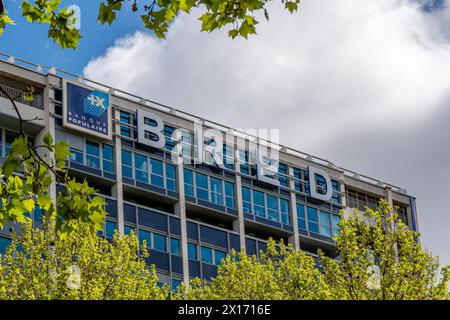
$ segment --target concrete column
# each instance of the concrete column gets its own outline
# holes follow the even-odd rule
[[[185,200],[184,177],[184,168],[183,161],[179,161],[181,162],[177,165],[177,188],[179,195],[179,201],[175,205],[174,209],[176,215],[180,218],[181,240],[181,248],[183,271],[183,281],[188,288],[189,284],[189,265],[188,250],[187,229],[187,225],[186,204]]]
[[[118,230],[122,235],[124,232],[124,215],[123,192],[122,170],[121,147],[121,137],[117,135],[115,137],[114,151],[116,182],[112,187],[112,195],[116,198],[117,202],[117,212],[118,226]],[[114,120],[120,121],[120,112],[116,110],[113,116]],[[115,132],[120,132],[120,127],[119,121],[113,125],[115,128]]]
[[[292,223],[293,231],[294,235],[288,238],[289,242],[290,243],[291,243],[295,250],[300,250],[300,243],[298,225],[298,221],[296,201],[295,184],[293,170],[292,166],[289,166],[288,170],[289,174],[290,197],[290,208]]]
[[[245,252],[246,248],[245,233],[245,220],[243,208],[242,187],[242,182],[240,170],[239,156],[237,147],[234,150],[234,163],[236,183],[235,185],[236,199],[236,205],[238,214],[238,218],[233,223],[233,230],[239,233],[240,239],[240,243],[241,251]],[[235,138],[235,147],[237,144],[237,138]]]
[[[44,136],[47,132],[51,134],[55,142],[56,139],[55,120],[53,116],[54,112],[54,105],[53,101],[54,97],[54,90],[50,86],[49,78],[47,77],[46,86],[43,91],[43,95],[44,115],[44,119],[45,127],[37,134],[36,139],[36,145],[42,145]],[[39,155],[47,162],[50,163],[54,162],[54,153],[42,148],[38,150]],[[56,203],[57,194],[56,191],[56,183],[54,175],[52,174],[53,183],[50,186],[48,191],[53,203]]]
[[[236,203],[238,214],[238,219],[236,219],[233,223],[233,229],[234,231],[239,233],[240,239],[240,243],[241,251],[245,251],[246,244],[245,237],[245,221],[243,209],[242,188],[242,182],[240,173],[236,173],[236,182],[235,186],[236,192]]]

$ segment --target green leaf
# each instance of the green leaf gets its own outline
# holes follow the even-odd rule
[[[293,12],[298,10],[298,4],[297,2],[293,2],[289,1],[285,3],[285,8],[289,10],[291,14],[292,12],[293,14]]]
[[[71,155],[69,148],[69,144],[64,141],[58,141],[55,145],[55,159],[57,167],[63,169],[65,166],[65,162],[67,158]]]
[[[115,21],[116,17],[116,12],[114,11],[120,11],[122,8],[122,1],[120,1],[108,0],[106,5],[103,1],[100,5],[98,19],[98,21],[102,24],[108,23],[108,25],[110,25]]]
[[[44,144],[46,145],[49,150],[52,150],[53,144],[53,139],[52,135],[48,132],[44,135],[43,140]]]
[[[39,196],[38,195],[37,202],[38,204],[41,209],[45,210],[49,210],[51,205],[52,205],[52,201],[50,195],[48,194],[43,194]]]
[[[26,211],[29,212],[33,211],[34,207],[35,207],[35,203],[33,199],[29,199],[22,201],[22,204]]]

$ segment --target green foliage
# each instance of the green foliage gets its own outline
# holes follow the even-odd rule
[[[70,48],[75,49],[81,36],[78,30],[72,27],[74,21],[73,12],[65,8],[60,8],[59,5],[62,0],[37,0],[32,4],[26,0],[21,3],[22,15],[31,23],[36,22],[40,24],[49,24],[48,37],[56,41],[59,46],[63,48]]]
[[[90,233],[90,224],[80,223],[77,232],[63,238],[58,236],[53,227],[54,223],[51,219],[44,219],[42,228],[32,228],[31,220],[27,217],[21,231],[14,234],[12,244],[8,247],[5,255],[0,256],[0,300],[9,299],[15,300],[20,299],[46,300],[51,299],[88,299],[103,300],[150,299],[167,299],[168,287],[158,288],[157,283],[157,277],[154,267],[147,268],[144,259],[149,255],[144,246],[140,248],[138,238],[133,234],[120,236],[116,234],[111,242]]]
[[[282,243],[276,244],[273,240],[269,240],[267,253],[260,253],[260,258],[249,256],[242,252],[233,254],[224,260],[218,270],[218,275],[209,283],[204,283],[199,279],[194,279],[188,288],[182,284],[172,298],[177,299],[222,299],[226,300],[241,299],[292,299],[296,300],[329,299],[395,299],[399,300],[414,299],[448,299],[449,266],[440,267],[438,260],[422,249],[416,233],[408,229],[389,206],[383,201],[377,211],[368,209],[362,214],[356,212],[347,219],[341,219],[340,236],[335,238],[338,258],[330,258],[319,252],[321,272],[316,266],[312,257],[300,251],[296,251]]]
[[[382,201],[378,210],[367,209],[363,214],[356,212],[347,219],[340,220],[340,236],[335,239],[340,259],[334,260],[321,255],[324,271],[324,275],[333,299],[381,299],[385,300],[426,299],[448,299],[449,266],[440,267],[438,259],[434,257],[423,249],[418,241],[418,234],[408,229],[405,225],[397,216],[396,212],[387,205],[386,201]]]
[[[43,145],[34,147],[26,135],[20,135],[11,145],[9,153],[0,169],[0,197],[1,201],[0,214],[0,230],[8,221],[23,223],[27,214],[31,213],[36,206],[45,211],[47,215],[56,217],[56,229],[63,238],[76,231],[80,223],[89,224],[92,234],[101,229],[106,213],[104,209],[105,199],[95,195],[95,189],[91,188],[86,181],[78,182],[68,177],[65,167],[65,162],[70,153],[67,142],[60,142],[54,143],[52,136],[48,133],[43,138]],[[63,185],[54,203],[49,193],[49,189],[54,178]],[[55,165],[51,166],[39,154],[37,149],[43,149],[54,154]]]
[[[152,0],[145,1],[113,0],[105,0],[100,3],[97,20],[102,24],[112,25],[117,18],[117,14],[125,8],[124,4],[130,3],[132,12],[139,14],[144,26],[150,30],[159,38],[165,38],[171,23],[182,13],[191,14],[194,7],[202,11],[199,19],[202,31],[212,32],[225,27],[229,27],[228,33],[231,38],[242,37],[247,39],[249,35],[256,34],[257,17],[263,15],[267,21],[270,17],[266,7],[272,0]],[[76,48],[81,37],[79,31],[71,26],[74,18],[71,11],[66,8],[60,8],[61,0],[36,0],[32,5],[29,1],[25,0],[21,4],[22,14],[29,22],[49,25],[48,37],[54,40],[61,48]],[[290,13],[297,11],[300,0],[281,0],[281,2]],[[14,22],[6,15],[0,16],[0,27]],[[0,36],[4,30],[0,28]]]
[[[8,12],[6,11],[4,11],[3,14],[0,15],[0,36],[3,35],[4,31],[4,28],[8,25],[14,25],[14,21],[8,16]]]
[[[202,282],[198,279],[193,280],[185,295],[186,288],[183,284],[174,295],[173,299],[208,299],[231,300],[256,300],[279,299],[326,299],[329,295],[327,287],[319,270],[315,268],[315,263],[312,257],[307,255],[303,252],[293,250],[291,246],[287,246],[282,243],[277,244],[271,239],[268,244],[268,249],[266,253],[261,252],[259,260],[256,256],[250,256],[242,252],[234,252],[224,260],[218,269],[218,274],[209,285]]]

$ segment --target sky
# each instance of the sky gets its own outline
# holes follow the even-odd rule
[[[95,21],[99,1],[87,0],[75,2],[81,7],[81,32],[83,37],[77,50],[61,50],[47,38],[45,26],[29,26],[20,16],[18,1],[8,1],[7,8],[18,24],[7,29],[0,41],[0,51],[38,63],[58,67],[235,128],[280,128],[280,143],[332,161],[338,165],[400,186],[416,197],[423,244],[445,263],[450,264],[450,183],[450,0],[303,0],[297,13],[291,15],[275,0],[269,7],[270,19],[257,25],[258,35],[245,39],[229,40],[225,30],[209,34],[200,32],[199,11],[179,17],[171,27],[166,40],[159,40],[141,26],[138,17],[129,11],[121,13],[114,27],[102,27]],[[76,1],[64,1],[69,5]]]

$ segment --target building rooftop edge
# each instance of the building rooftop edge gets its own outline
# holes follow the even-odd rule
[[[176,116],[183,116],[193,120],[202,121],[206,125],[212,125],[223,132],[232,130],[233,134],[238,133],[243,134],[248,137],[259,139],[267,143],[272,143],[265,139],[258,138],[252,135],[234,128],[209,120],[203,118],[185,111],[180,110],[152,100],[112,87],[64,70],[59,68],[37,64],[8,54],[0,51],[0,61],[6,63],[32,71],[42,75],[52,75],[57,77],[69,79],[67,76],[73,77],[72,80],[83,81],[88,85],[99,86],[113,95],[119,98],[123,98],[148,107],[162,108],[160,111]],[[413,195],[408,194],[407,190],[395,185],[339,166],[336,166],[333,162],[281,144],[279,143],[280,151],[286,154],[299,157],[311,163],[322,165],[341,172],[347,177],[380,187],[390,187],[392,191],[415,199]],[[152,104],[147,106],[146,102]]]

